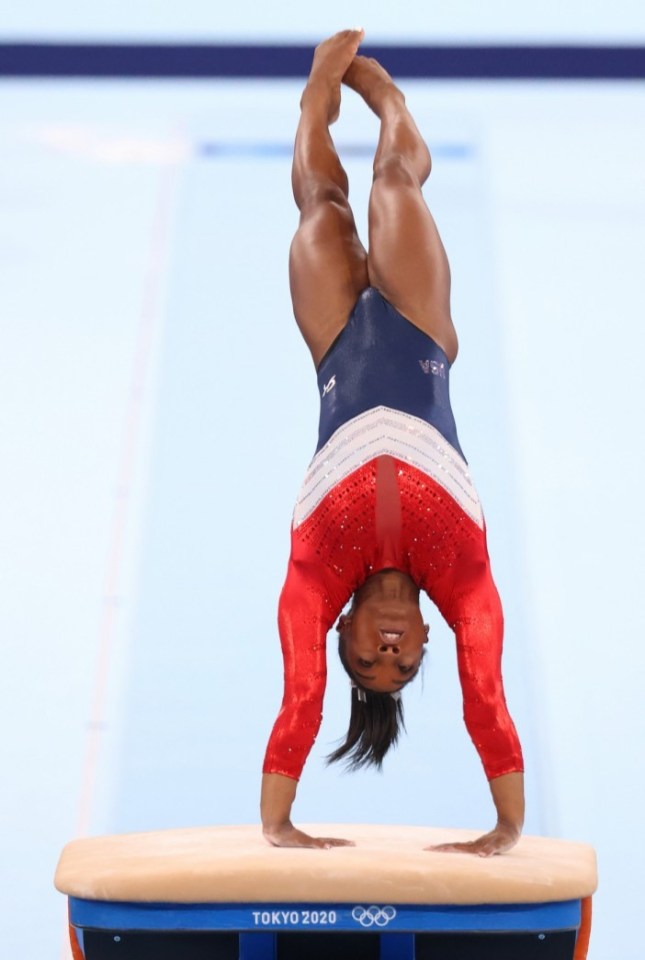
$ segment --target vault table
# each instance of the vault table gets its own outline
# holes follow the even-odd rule
[[[415,827],[348,825],[309,825],[306,832],[354,839],[356,847],[325,850],[276,849],[267,844],[257,826],[233,826],[174,830],[76,840],[64,847],[56,874],[56,887],[69,897],[70,933],[74,960],[329,960],[585,960],[590,931],[591,901],[597,882],[594,850],[584,844],[525,836],[509,854],[491,858],[423,851],[428,844],[475,838],[476,832]]]

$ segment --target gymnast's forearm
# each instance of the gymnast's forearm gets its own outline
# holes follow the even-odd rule
[[[297,847],[327,849],[339,846],[353,846],[353,841],[332,837],[314,837],[295,827],[291,822],[291,808],[297,791],[297,781],[281,774],[265,773],[262,780],[261,809],[262,824],[264,836],[272,845],[280,847]]]
[[[513,772],[491,779],[489,784],[497,814],[497,828],[506,832],[513,838],[518,839],[523,828],[525,811],[524,782],[523,772]]]
[[[261,816],[263,831],[266,837],[270,839],[291,826],[291,811],[297,789],[297,780],[280,774],[270,773],[265,773],[262,778],[261,803]]]

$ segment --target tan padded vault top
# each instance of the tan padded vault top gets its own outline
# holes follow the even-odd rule
[[[526,836],[507,854],[486,859],[463,853],[434,853],[422,849],[431,844],[476,838],[477,831],[415,827],[335,824],[302,827],[313,835],[343,837],[355,841],[356,847],[324,849],[286,849],[270,847],[257,826],[218,826],[100,837],[73,841],[63,849],[54,881],[60,892],[84,899],[132,902],[209,903],[234,902],[374,902],[426,904],[536,903],[581,898],[593,894],[597,881],[594,849],[582,843]]]

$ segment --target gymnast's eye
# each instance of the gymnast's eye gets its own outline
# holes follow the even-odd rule
[[[374,661],[368,661],[361,658],[359,658],[358,661],[359,666],[363,667],[364,668],[368,668],[368,669],[374,666]]]
[[[399,672],[404,675],[408,675],[414,671],[414,665],[399,665]]]

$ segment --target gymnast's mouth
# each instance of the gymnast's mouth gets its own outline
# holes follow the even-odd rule
[[[392,630],[380,629],[379,632],[382,639],[383,643],[388,644],[395,645],[399,643],[404,632],[403,630]]]

